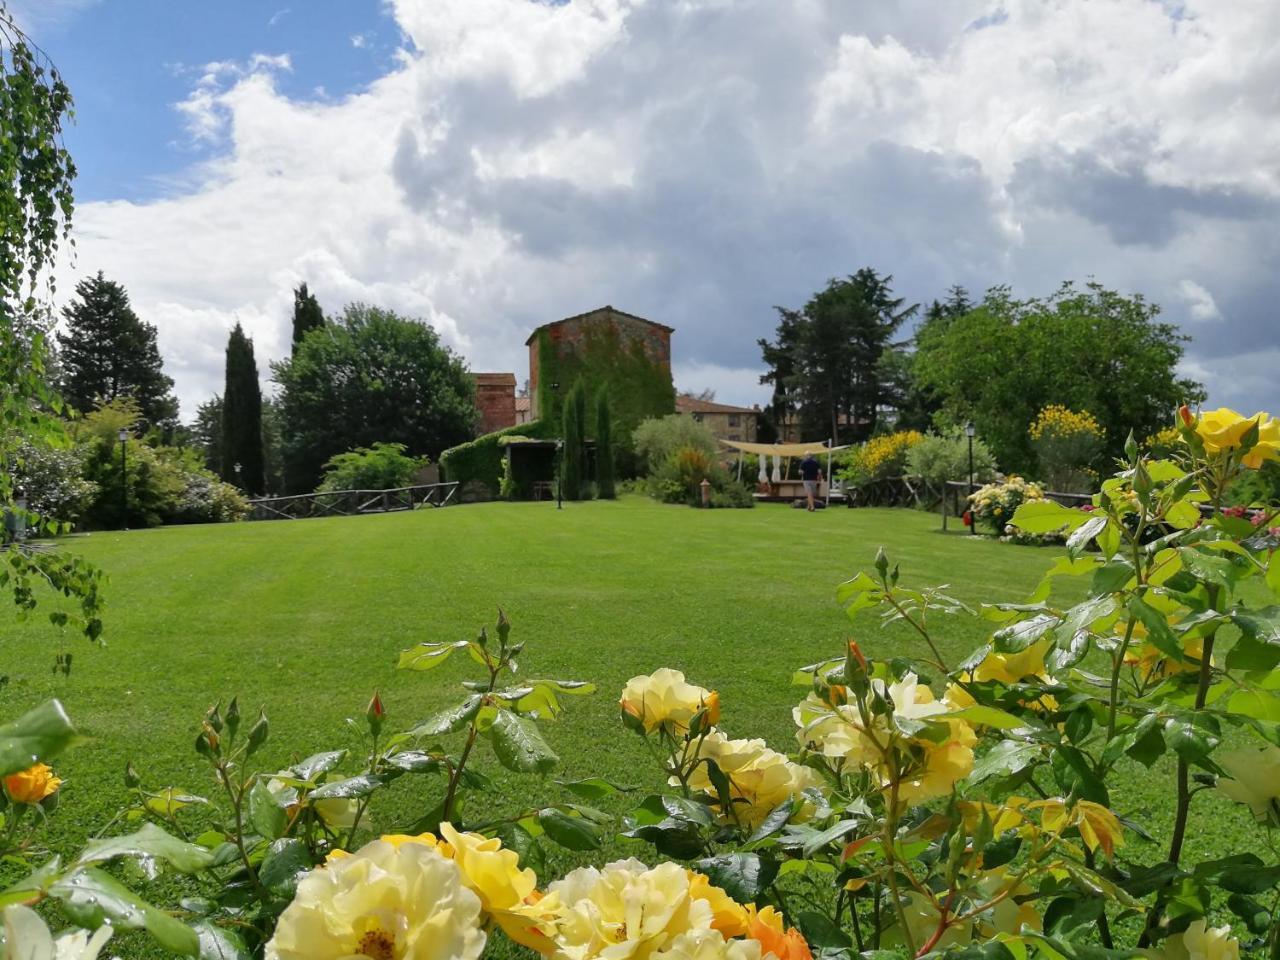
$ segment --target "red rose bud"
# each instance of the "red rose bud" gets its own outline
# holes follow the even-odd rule
[[[366,718],[372,732],[375,736],[380,732],[386,712],[378,691],[375,692],[366,709]]]
[[[1179,407],[1178,412],[1179,419],[1185,426],[1190,427],[1194,425],[1195,421],[1195,417],[1191,412],[1189,406],[1185,404]]]

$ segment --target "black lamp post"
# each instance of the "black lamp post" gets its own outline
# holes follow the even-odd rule
[[[968,488],[969,494],[973,494],[974,482],[973,449],[973,442],[976,431],[973,421],[970,420],[966,422],[964,429],[968,442],[968,471],[969,475]],[[976,524],[972,518],[972,506],[970,509],[970,530],[971,534],[976,534]]]
[[[242,465],[239,461],[234,464],[234,468],[236,479],[236,485],[240,490],[244,490],[243,484],[241,479]]]
[[[121,447],[121,455],[122,459],[121,476],[122,520],[122,528],[127,530],[127,513],[128,505],[127,482],[127,442],[129,435],[128,429],[123,427],[118,430],[118,437]]]

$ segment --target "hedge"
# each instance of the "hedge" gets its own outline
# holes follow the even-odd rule
[[[495,497],[498,492],[504,448],[499,442],[502,437],[512,435],[524,436],[537,439],[552,439],[559,435],[553,424],[546,420],[536,420],[484,435],[472,441],[445,450],[440,457],[442,480],[464,484],[475,481],[485,484]]]

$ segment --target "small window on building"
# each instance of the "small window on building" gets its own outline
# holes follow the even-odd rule
[[[703,422],[703,415],[700,413],[693,413],[693,419],[697,422]]]
[[[740,415],[736,414],[730,414],[728,417],[728,425],[731,427],[740,427]]]

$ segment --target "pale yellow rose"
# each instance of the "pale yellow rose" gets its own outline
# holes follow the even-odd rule
[[[53,775],[52,769],[44,763],[37,763],[31,767],[4,778],[4,786],[11,800],[16,803],[32,805],[38,804],[56,792],[62,784],[62,780]]]
[[[108,924],[101,925],[96,931],[76,930],[64,933],[55,939],[43,920],[35,911],[24,905],[12,905],[4,909],[3,922],[6,956],[14,960],[96,960],[113,934],[113,928]]]
[[[1152,960],[1239,960],[1239,943],[1231,934],[1230,925],[1210,929],[1204,919],[1197,919],[1191,923],[1184,932],[1166,937],[1157,948],[1141,951]]]
[[[357,956],[377,960],[479,960],[485,944],[480,900],[465,884],[461,869],[432,845],[420,842],[393,843],[377,839],[350,856],[329,860],[325,866],[312,870],[299,882],[295,898],[280,917],[275,934],[266,947],[265,960],[348,960]]]
[[[706,709],[708,726],[719,722],[720,710],[718,693],[687,682],[683,673],[669,668],[661,668],[650,675],[633,677],[625,686],[620,701],[621,708],[642,723],[646,732],[652,733],[660,728],[682,735],[688,731],[690,721],[701,710]]]
[[[730,792],[733,802],[729,811],[717,809],[724,821],[755,827],[766,818],[771,811],[789,799],[795,799],[799,805],[792,819],[803,821],[812,812],[803,804],[802,790],[820,785],[821,780],[813,771],[792,762],[784,755],[767,747],[762,739],[730,739],[717,729],[699,742],[698,759],[712,759],[730,781]],[[698,763],[688,781],[689,788],[715,796],[718,792],[711,780],[706,763]]]
[[[1280,825],[1280,747],[1268,746],[1260,750],[1244,749],[1230,752],[1214,759],[1231,777],[1218,779],[1217,788],[1232,799],[1248,805],[1258,821]]]
[[[322,821],[332,830],[346,830],[355,825],[359,804],[359,800],[352,798],[331,798],[307,801]],[[285,807],[290,817],[295,817],[299,808],[297,801],[298,791],[277,778],[267,782],[267,788],[277,799],[281,806]]]
[[[761,960],[761,944],[754,940],[726,940],[715,930],[700,930],[680,934],[664,949],[651,955],[654,960]]]
[[[797,739],[802,747],[833,759],[846,759],[861,766],[872,765],[878,761],[879,755],[861,720],[856,704],[831,705],[825,702],[813,692],[793,710],[793,719],[798,728]]]
[[[591,960],[596,957],[612,960],[646,960],[674,943],[680,935],[696,930],[711,931],[713,912],[709,903],[692,895],[689,874],[677,864],[666,863],[650,868],[636,859],[612,862],[602,868],[586,867],[574,870],[548,887],[548,897],[555,897],[559,905],[556,917],[546,928],[554,944],[548,954],[556,960]]]

